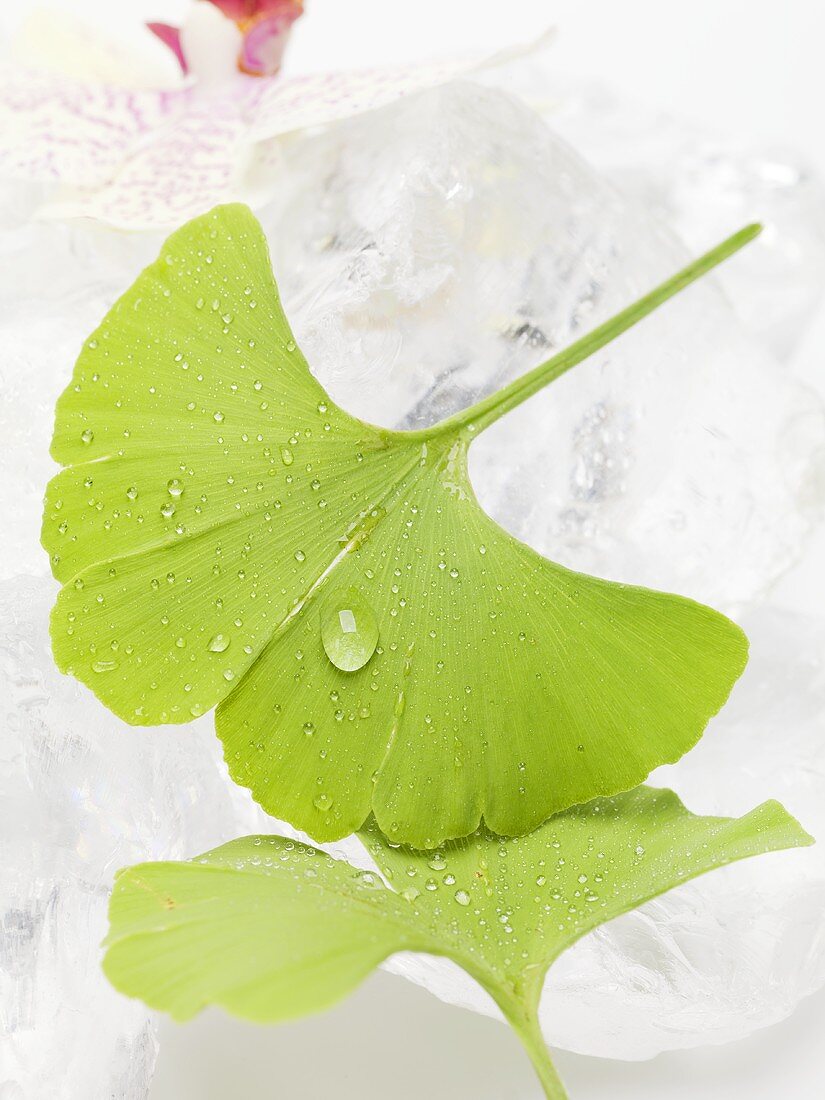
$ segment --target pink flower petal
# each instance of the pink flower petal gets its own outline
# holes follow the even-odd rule
[[[302,0],[210,0],[224,15],[240,24],[244,24],[262,16],[281,15],[287,12],[292,11],[291,22],[303,12],[303,5]]]
[[[238,64],[241,71],[250,75],[261,76],[271,76],[279,72],[294,17],[279,15],[273,15],[257,20],[245,34]]]
[[[147,28],[171,50],[177,59],[184,74],[188,73],[189,67],[182,48],[180,29],[171,25],[155,22],[146,23]]]

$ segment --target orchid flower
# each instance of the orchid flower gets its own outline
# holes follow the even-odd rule
[[[160,23],[137,29],[131,46],[165,65],[169,47],[177,60],[173,83],[146,85],[147,65],[126,58],[97,30],[42,17],[29,24],[26,50],[14,51],[27,61],[0,68],[0,176],[51,185],[42,215],[65,217],[91,217],[125,229],[166,229],[225,201],[264,202],[276,184],[274,172],[259,169],[268,162],[273,138],[385,106],[401,97],[498,61],[500,55],[361,71],[282,76],[278,72],[292,25],[302,12],[301,0],[194,0],[180,29]],[[71,72],[58,60],[71,56]],[[119,66],[113,79],[113,57]]]

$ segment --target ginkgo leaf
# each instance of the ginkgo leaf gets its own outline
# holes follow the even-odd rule
[[[777,802],[767,802],[740,819],[693,816],[672,792],[643,787],[561,813],[524,838],[502,839],[485,831],[426,853],[390,844],[372,823],[361,834],[383,878],[335,859],[318,849],[273,835],[236,840],[188,863],[146,863],[120,872],[113,892],[104,968],[113,985],[182,1021],[211,1003],[256,1022],[280,1021],[324,1009],[352,990],[381,961],[399,950],[444,955],[458,963],[489,992],[526,1045],[549,1097],[565,1096],[541,1038],[536,1014],[548,966],[589,930],[699,874],[748,856],[811,843],[811,838]]]
[[[337,408],[309,371],[281,308],[263,233],[248,208],[228,205],[178,230],[84,345],[70,385],[58,401],[52,454],[65,468],[48,486],[42,534],[56,577],[64,583],[51,620],[57,665],[82,680],[116,713],[131,724],[182,723],[213,708],[232,774],[268,810],[322,840],[348,836],[371,812],[392,839],[425,847],[474,831],[481,819],[501,834],[523,834],[559,809],[636,785],[655,767],[687,752],[723,703],[746,661],[746,639],[730,620],[690,600],[590,578],[549,562],[499,528],[478,506],[467,473],[467,446],[487,425],[614,337],[755,236],[758,226],[743,231],[572,347],[465,412],[423,431],[399,432],[368,425]]]

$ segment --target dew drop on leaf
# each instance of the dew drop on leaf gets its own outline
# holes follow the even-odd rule
[[[210,652],[217,653],[222,653],[230,646],[230,640],[229,636],[219,633],[212,637],[208,643],[207,648]]]
[[[323,647],[331,663],[341,671],[354,672],[366,665],[376,650],[379,634],[377,622],[372,609],[354,588],[331,596],[323,608],[321,615],[321,636]]]
[[[95,673],[102,673],[114,670],[118,668],[118,662],[115,660],[98,660],[93,663],[92,668]]]

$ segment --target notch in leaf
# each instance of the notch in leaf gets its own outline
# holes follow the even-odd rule
[[[50,624],[56,661],[132,724],[180,723],[218,706],[217,729],[233,776],[268,810],[321,840],[346,836],[373,814],[392,839],[425,847],[474,831],[482,818],[498,834],[523,834],[560,809],[635,786],[657,765],[675,760],[692,747],[746,665],[747,639],[730,620],[690,600],[587,577],[551,563],[498,527],[475,500],[467,470],[467,448],[483,428],[615,337],[756,236],[758,226],[744,230],[562,353],[478,404],[426,430],[405,433],[371,426],[337,408],[309,371],[281,308],[262,230],[247,207],[223,206],[179,229],[86,343],[57,409],[52,454],[66,468],[48,485],[42,536],[56,577],[64,583]]]
[[[755,854],[812,843],[810,837],[778,803],[769,801],[740,819],[693,816],[672,792],[642,788],[565,812],[525,837],[503,840],[484,831],[432,853],[391,846],[372,823],[360,834],[383,877],[354,868],[310,846],[279,837],[249,837],[229,843],[188,863],[147,863],[120,872],[112,895],[104,970],[116,988],[184,1021],[211,1003],[258,1023],[280,1021],[323,1010],[346,995],[384,959],[400,950],[425,952],[452,958],[487,990],[524,1043],[549,1098],[563,1100],[565,1093],[546,1050],[538,1023],[538,1008],[546,973],[552,962],[586,932],[699,874]]]

